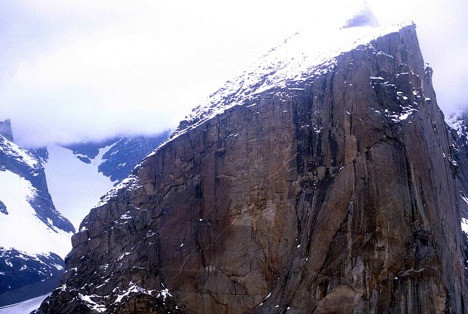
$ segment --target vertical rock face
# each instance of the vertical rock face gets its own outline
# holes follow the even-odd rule
[[[156,313],[169,312],[218,313],[280,313],[285,312],[352,313],[409,312],[413,313],[466,312],[468,298],[463,264],[458,192],[449,135],[431,83],[431,70],[424,67],[414,27],[408,26],[335,57],[332,70],[328,64],[315,68],[317,74],[254,94],[208,119],[196,118],[184,123],[175,137],[142,162],[130,178],[125,181],[85,218],[78,233],[73,238],[73,247],[61,285],[41,306],[40,313]]]

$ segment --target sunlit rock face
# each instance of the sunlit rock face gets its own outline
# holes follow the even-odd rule
[[[236,105],[227,106],[235,97],[221,99],[226,108],[210,116],[201,114],[184,122],[171,140],[145,159],[129,178],[110,194],[85,219],[73,240],[73,249],[67,260],[66,271],[60,286],[41,306],[39,313],[168,313],[284,313],[380,313],[384,312],[459,313],[466,311],[468,298],[463,264],[458,191],[450,138],[431,83],[431,70],[425,67],[419,48],[414,26],[407,26],[340,54],[297,79],[236,99]]]

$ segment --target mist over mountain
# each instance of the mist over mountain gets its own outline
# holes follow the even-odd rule
[[[468,305],[468,90],[464,87],[468,74],[466,19],[468,1],[364,0],[313,2],[303,0],[218,2],[203,0],[191,3],[146,1],[23,1],[0,2],[2,46],[0,50],[0,233],[0,312],[69,313],[382,313],[466,313]]]
[[[448,127],[438,106],[432,83],[433,70],[423,62],[414,24],[377,27],[367,25],[359,18],[332,33],[298,33],[265,55],[257,64],[226,84],[182,121],[169,140],[144,159],[127,178],[106,195],[84,220],[72,240],[73,246],[61,284],[42,304],[37,313],[76,312],[90,313],[97,312],[124,313],[136,311],[147,313],[274,313],[314,311],[318,313],[441,312],[463,313],[468,305],[466,262],[468,239],[465,232],[466,213],[463,209],[468,159],[457,132]]]
[[[25,147],[32,147],[88,141],[100,141],[117,136],[154,135],[177,127],[178,123],[194,106],[205,103],[207,95],[212,93],[227,80],[240,74],[240,70],[249,66],[269,49],[300,30],[321,29],[324,33],[354,16],[364,4],[362,0],[314,2],[302,0],[293,0],[287,4],[280,1],[244,1],[219,3],[212,0],[201,0],[196,3],[160,2],[138,0],[130,2],[105,0],[99,1],[25,1],[0,2],[3,23],[0,33],[6,41],[0,50],[2,65],[0,72],[0,119],[13,119],[16,142]],[[467,80],[468,60],[463,52],[468,50],[465,15],[468,10],[468,1],[454,0],[448,4],[442,1],[399,0],[391,1],[369,0],[367,5],[382,25],[411,19],[417,23],[421,46],[425,52],[425,59],[435,70],[434,83],[438,90],[439,105],[448,114],[456,108],[467,106],[468,92],[463,83]]]

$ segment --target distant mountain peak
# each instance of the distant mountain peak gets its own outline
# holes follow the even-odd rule
[[[63,259],[70,249],[70,238],[74,231],[73,225],[58,212],[49,193],[45,172],[42,164],[43,160],[38,158],[39,149],[33,152],[23,148],[12,142],[11,127],[10,120],[0,122],[1,129],[0,144],[0,225],[1,234],[0,241],[0,307],[4,305],[49,292],[56,285],[63,272],[64,263]]]
[[[11,125],[11,121],[8,119],[7,119],[3,121],[0,121],[0,135],[3,136],[10,141],[14,142],[13,135]]]

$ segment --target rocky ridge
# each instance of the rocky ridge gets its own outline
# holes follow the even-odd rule
[[[40,160],[35,153],[22,148],[12,142],[13,137],[10,121],[0,123],[0,229],[2,233],[0,240],[0,306],[22,300],[49,292],[57,283],[64,271],[64,263],[63,259],[71,248],[69,240],[74,230],[72,224],[57,211],[49,193],[45,173]]]
[[[11,126],[11,122],[8,118],[7,120],[1,121],[0,122],[0,135],[4,137],[8,140],[12,142],[14,141],[13,138],[12,130]]]
[[[65,218],[56,210],[48,191],[45,173],[40,160],[34,153],[22,148],[2,135],[0,135],[0,171],[13,173],[28,181],[34,188],[34,195],[28,201],[35,211],[37,218],[50,228],[57,228],[66,232],[74,232],[74,229],[70,222]],[[11,129],[8,133],[12,137]]]
[[[41,306],[39,313],[164,313],[168,312],[199,313],[281,313],[285,312],[344,313],[406,312],[427,313],[464,313],[468,307],[463,251],[464,242],[460,225],[460,195],[451,137],[437,103],[431,80],[432,70],[424,64],[413,25],[392,30],[366,27],[353,31],[341,30],[349,45],[340,51],[326,48],[311,59],[306,55],[285,59],[274,52],[266,57],[261,67],[240,77],[212,96],[206,106],[198,108],[179,128],[171,139],[147,158],[85,218],[73,240],[73,247],[61,285]],[[333,52],[333,56],[321,54],[324,50]]]

